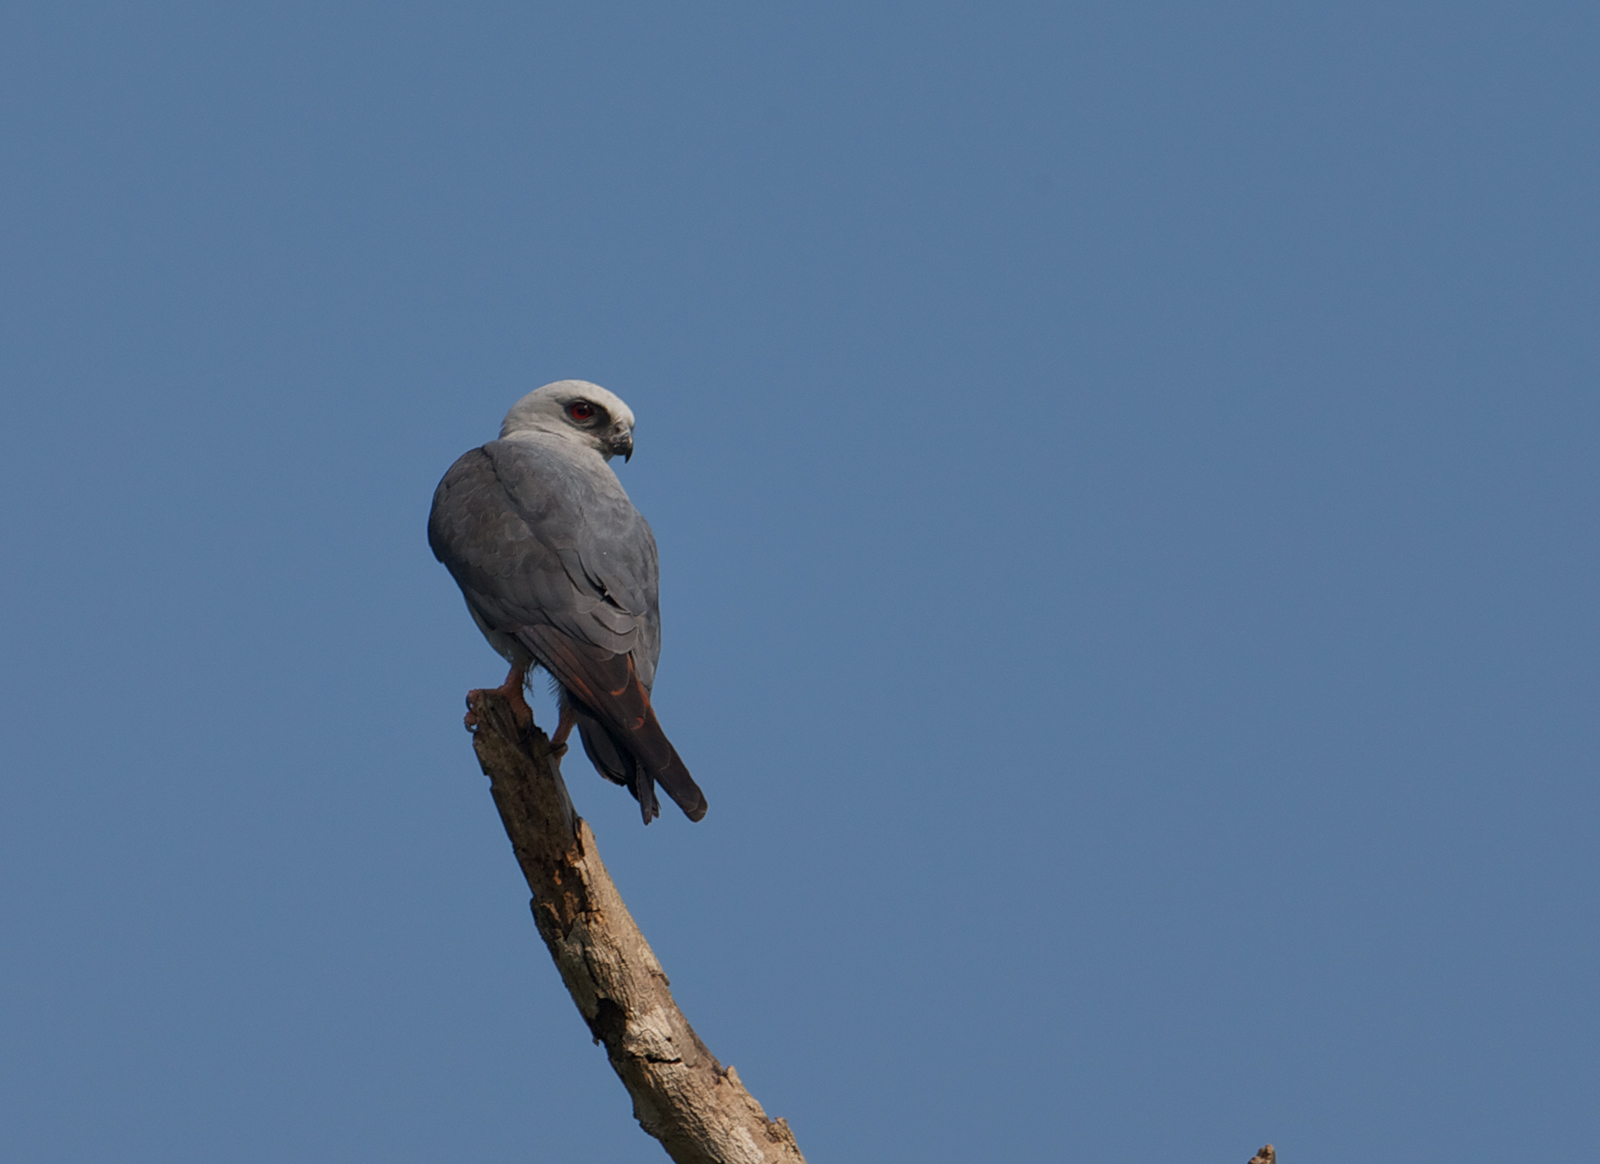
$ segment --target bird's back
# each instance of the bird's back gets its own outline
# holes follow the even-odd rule
[[[519,626],[545,624],[612,653],[631,653],[646,685],[651,685],[660,650],[657,554],[653,534],[607,465],[597,456],[563,447],[557,438],[496,440],[459,458],[438,486],[429,523],[430,545],[461,586],[474,612],[498,630],[512,632]]]

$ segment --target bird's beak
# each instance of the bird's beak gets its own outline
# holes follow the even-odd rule
[[[624,457],[625,462],[630,461],[633,449],[633,440],[631,432],[626,430],[619,433],[611,442],[611,448],[614,455],[619,454]]]

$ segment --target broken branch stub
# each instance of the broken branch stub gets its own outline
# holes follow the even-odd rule
[[[575,814],[545,734],[532,724],[518,725],[507,699],[490,689],[468,695],[475,750],[530,891],[535,922],[577,1007],[632,1097],[635,1117],[678,1164],[805,1164],[786,1121],[769,1119],[731,1066],[724,1068],[703,1044],[673,1000],[667,978],[603,866],[589,825]]]

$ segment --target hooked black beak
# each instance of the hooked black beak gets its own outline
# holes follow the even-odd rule
[[[611,443],[611,448],[614,455],[619,454],[623,456],[625,462],[630,461],[633,450],[633,440],[631,432],[624,431],[614,438]]]

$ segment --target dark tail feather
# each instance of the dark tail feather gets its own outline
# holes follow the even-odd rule
[[[617,655],[574,639],[549,625],[525,627],[518,636],[534,656],[561,684],[566,705],[576,713],[586,753],[603,776],[631,788],[648,820],[657,813],[653,784],[658,783],[692,821],[704,818],[707,802],[660,726],[650,702],[649,692],[638,676],[631,655]]]
[[[649,774],[667,793],[691,821],[699,821],[705,816],[708,808],[706,798],[669,742],[670,761],[669,766],[653,769]]]
[[[659,815],[659,806],[654,793],[653,784],[630,753],[620,746],[612,734],[596,721],[579,711],[576,715],[580,736],[585,752],[596,769],[602,776],[626,787],[639,803],[644,823],[648,824]]]
[[[632,789],[639,803],[644,824],[648,825],[652,820],[659,816],[659,806],[654,789],[654,784],[649,773],[641,769],[635,769],[636,781]]]
[[[672,763],[664,767],[647,766],[628,750],[624,743],[595,719],[580,709],[577,713],[578,729],[585,753],[600,774],[613,782],[626,786],[639,802],[646,825],[659,814],[659,804],[653,787],[658,783],[691,820],[699,821],[707,812],[706,799],[668,742],[667,747]]]
[[[597,771],[609,781],[632,788],[633,782],[632,775],[634,767],[631,756],[623,749],[619,748],[613,737],[595,720],[579,709],[575,716],[584,751]]]

